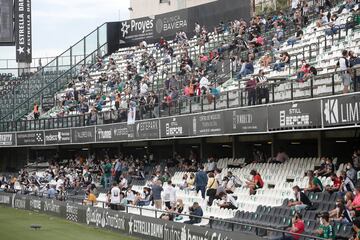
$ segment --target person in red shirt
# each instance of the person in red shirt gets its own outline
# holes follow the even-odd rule
[[[302,215],[299,213],[295,213],[295,215],[292,220],[292,225],[290,228],[286,229],[290,232],[290,235],[285,235],[283,238],[283,240],[296,240],[300,239],[300,237],[299,235],[291,234],[291,233],[302,234],[304,231],[305,227],[304,222],[302,219]]]
[[[328,186],[326,187],[326,191],[328,191],[331,195],[331,193],[338,192],[340,188],[342,181],[341,177],[339,177],[334,173],[332,173],[331,176],[330,176],[333,183],[333,185],[332,186]]]
[[[246,182],[247,187],[250,189],[250,194],[252,195],[256,194],[256,190],[262,188],[264,184],[264,183],[260,175],[255,169],[251,170],[250,175],[254,176],[253,177],[253,179]]]

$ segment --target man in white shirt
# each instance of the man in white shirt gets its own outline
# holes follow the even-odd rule
[[[176,204],[176,190],[172,184],[172,183],[170,179],[167,183],[167,185],[164,189],[164,202],[167,209],[172,209]]]
[[[119,187],[117,185],[115,181],[113,184],[112,190],[111,188],[110,199],[110,208],[113,210],[118,210],[118,206],[120,203],[120,192],[121,192]]]
[[[148,90],[148,86],[143,79],[140,86],[140,95],[143,96],[147,94]]]
[[[351,81],[351,77],[349,73],[349,68],[350,66],[348,58],[348,52],[347,50],[343,50],[342,52],[342,56],[339,60],[336,66],[335,71],[336,72],[339,67],[339,75],[341,78],[344,86],[343,93],[347,93],[349,92],[349,88]]]
[[[223,200],[218,204],[220,208],[229,209],[237,209],[237,203],[234,197],[229,194],[223,192],[219,194],[219,198],[220,198]]]
[[[128,182],[126,178],[122,175],[120,177],[120,181],[119,185],[121,189],[127,189],[128,187]]]
[[[209,88],[209,83],[210,85],[209,81],[205,75],[201,78],[200,83],[200,87],[201,91],[206,92],[207,92],[207,91]]]

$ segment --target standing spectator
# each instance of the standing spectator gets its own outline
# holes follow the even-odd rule
[[[255,78],[250,78],[246,83],[246,88],[245,88],[248,94],[248,106],[255,105],[256,103],[256,82]]]
[[[350,66],[352,69],[352,73],[354,81],[354,91],[356,91],[360,90],[360,60],[359,56],[355,55],[356,54],[352,51],[349,51],[349,60]]]
[[[122,164],[120,159],[118,158],[117,157],[114,168],[115,172],[115,177],[114,181],[116,182],[120,182],[119,181],[122,171]]]
[[[208,180],[208,178],[206,172],[204,171],[204,167],[205,166],[201,165],[199,170],[196,174],[195,176],[195,180],[196,192],[202,191],[201,192],[202,198],[205,199],[205,193]]]
[[[218,188],[218,184],[215,178],[215,177],[214,173],[210,172],[209,175],[207,185],[207,190],[206,194],[209,198],[208,203],[209,206],[211,206],[215,198],[216,194],[216,189]]]
[[[169,210],[174,208],[176,203],[176,190],[171,181],[170,179],[168,182],[167,180],[167,185],[164,189],[164,202],[167,209],[169,209]]]
[[[154,205],[156,209],[160,209],[162,208],[162,204],[161,193],[163,191],[162,184],[161,180],[157,180],[151,187],[153,199]]]
[[[262,104],[262,99],[265,98],[265,102],[266,104],[269,103],[269,95],[268,80],[263,70],[259,70],[259,75],[256,79],[257,83],[257,88],[258,92],[257,97],[259,105],[260,104]]]
[[[329,220],[329,213],[327,212],[323,212],[320,216],[320,225],[318,229],[313,232],[319,237],[326,239],[334,239],[335,237],[335,233],[332,225],[330,224]]]
[[[257,189],[263,188],[264,184],[263,180],[262,179],[260,174],[254,169],[252,171],[251,169],[250,175],[254,176],[253,177],[253,179],[246,182],[247,187],[250,188],[250,193],[251,195],[255,195]]]
[[[351,80],[350,72],[349,67],[350,69],[350,64],[348,58],[348,52],[347,50],[343,50],[342,52],[342,56],[337,63],[335,70],[335,73],[339,67],[339,74],[342,80],[344,86],[343,93],[348,93]]]
[[[302,214],[298,212],[297,211],[292,219],[291,226],[286,230],[293,234],[289,235],[285,235],[282,239],[283,240],[296,240],[300,239],[301,236],[295,234],[301,234],[303,233],[305,229],[305,225],[303,220],[302,219]]]
[[[289,207],[293,207],[294,208],[296,212],[300,212],[303,208],[304,209],[308,208],[312,206],[312,203],[306,195],[300,190],[299,186],[294,186],[293,189],[295,197],[295,201],[290,201],[288,204]]]
[[[104,164],[102,165],[103,175],[104,184],[104,188],[107,189],[110,187],[111,178],[111,174],[112,164],[111,164],[109,159],[106,159]]]
[[[55,199],[57,193],[55,189],[55,186],[52,184],[50,184],[48,189],[47,192],[47,198],[51,199]]]
[[[34,101],[33,113],[34,117],[36,120],[39,119],[40,114],[39,110],[39,106],[36,101],[35,103]]]
[[[341,175],[340,175],[342,179],[342,184],[341,182],[340,190],[342,191],[342,195],[343,195],[347,192],[349,191],[353,192],[355,189],[354,183],[352,181],[347,175],[346,171],[341,171]]]
[[[198,202],[194,202],[193,205],[194,206],[189,207],[189,215],[192,215],[189,217],[190,219],[191,220],[183,222],[186,224],[196,224],[201,222],[201,218],[203,215],[203,211]]]
[[[119,187],[118,186],[116,182],[114,182],[110,192],[110,208],[113,210],[118,210],[118,206],[120,203],[120,192],[121,192]]]
[[[355,169],[355,170],[359,171],[360,169],[360,147],[359,149],[355,149],[352,156],[353,165]]]

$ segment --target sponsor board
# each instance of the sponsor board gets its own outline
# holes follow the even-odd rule
[[[149,120],[145,121],[137,122],[135,124],[135,138],[138,139],[158,139],[159,137],[159,120]]]
[[[15,134],[13,133],[4,133],[0,134],[0,145],[3,146],[11,146],[15,145]]]
[[[179,116],[175,117],[162,119],[160,119],[161,129],[161,137],[163,138],[172,137],[189,136],[190,134],[190,129],[191,125],[189,119],[191,118],[187,116]]]
[[[72,143],[88,143],[95,142],[95,127],[85,127],[83,128],[76,128],[72,129]]]
[[[42,131],[38,131],[36,132],[24,132],[18,133],[16,134],[17,138],[17,145],[21,146],[22,145],[26,146],[27,145],[44,145],[44,132]]]
[[[55,130],[45,131],[45,143],[48,144],[62,144],[71,143],[71,133],[70,129],[62,129],[60,130]]]
[[[267,118],[267,107],[255,107],[257,108],[241,109],[230,110],[224,112],[225,126],[225,133],[234,133],[255,132],[267,132],[267,121],[264,121],[264,118]]]
[[[220,134],[224,133],[224,128],[223,113],[221,112],[215,112],[213,113],[206,113],[197,115],[192,117],[192,135],[196,136],[197,135],[207,135]]]

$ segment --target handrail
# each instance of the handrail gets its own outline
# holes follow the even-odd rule
[[[82,60],[74,65],[64,73],[62,73],[59,77],[55,78],[52,82],[48,83],[47,85],[43,87],[26,100],[20,104],[10,112],[4,116],[2,116],[0,120],[8,117],[12,114],[18,109],[28,102],[31,99],[35,97],[46,89],[50,86],[56,82],[61,78],[69,73],[75,68],[82,64]],[[86,56],[84,59],[84,60],[95,53],[99,51],[98,50],[107,45],[107,43],[105,43],[94,51]]]

